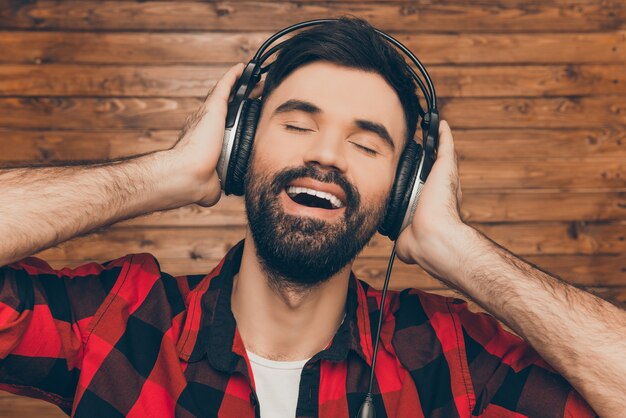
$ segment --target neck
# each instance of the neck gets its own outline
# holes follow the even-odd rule
[[[249,230],[246,238],[239,272],[234,279],[231,301],[232,311],[237,323],[237,327],[246,349],[262,357],[275,360],[291,361],[309,358],[325,348],[333,338],[343,319],[344,315],[351,264],[327,280],[314,287],[305,289],[297,287],[276,285],[277,281],[275,277],[269,277],[257,256],[253,239]]]

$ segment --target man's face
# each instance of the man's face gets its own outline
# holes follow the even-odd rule
[[[326,280],[352,261],[375,232],[382,218],[406,134],[403,109],[396,93],[380,75],[324,62],[315,62],[294,70],[265,100],[256,134],[252,159],[246,178],[246,207],[250,227],[260,261],[271,277],[285,285],[306,288]]]

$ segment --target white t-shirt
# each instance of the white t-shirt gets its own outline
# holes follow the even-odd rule
[[[289,417],[295,417],[298,397],[301,373],[304,366],[309,359],[294,361],[275,361],[266,359],[246,350],[252,369],[262,418]]]

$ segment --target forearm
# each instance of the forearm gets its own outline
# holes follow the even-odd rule
[[[0,171],[0,265],[4,265],[97,228],[150,212],[177,207],[191,202],[183,180],[170,160],[162,157],[162,152],[110,163],[74,166],[6,169]]]
[[[440,257],[439,261],[431,261],[434,273],[448,283],[468,296],[507,325],[530,343],[537,352],[567,379],[602,417],[621,417],[626,406],[626,313],[610,303],[561,281],[535,268],[494,243],[472,228],[466,226],[455,238],[441,245],[440,251],[447,257]]]

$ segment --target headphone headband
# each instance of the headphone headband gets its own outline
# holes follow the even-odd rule
[[[419,60],[407,47],[390,35],[375,28],[373,29],[386,40],[399,49],[413,62],[420,72],[426,83],[420,78],[413,68],[407,65],[407,68],[426,99],[427,105],[427,111],[420,114],[423,118],[425,114],[437,109],[437,100],[436,95],[432,81],[427,71],[424,66]],[[282,47],[284,41],[274,47],[265,54],[265,50],[278,39],[292,32],[308,27],[340,21],[340,19],[316,19],[294,24],[276,33],[266,40],[259,48],[250,63],[254,63],[259,66],[257,71],[259,79],[261,74],[267,71],[268,67],[261,68],[260,66],[274,53]]]

